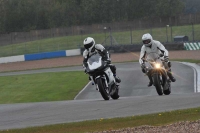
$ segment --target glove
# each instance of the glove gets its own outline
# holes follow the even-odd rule
[[[161,57],[163,57],[165,55],[162,53],[158,55]]]
[[[110,61],[109,59],[105,61],[106,63],[111,64],[111,59]]]
[[[169,61],[169,57],[168,56],[164,56],[164,61],[167,62]]]

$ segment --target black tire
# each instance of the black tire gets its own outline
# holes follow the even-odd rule
[[[114,94],[110,96],[112,97],[111,98],[115,100],[119,98],[118,92],[119,90],[119,86],[115,85],[116,89]]]
[[[154,85],[158,94],[159,95],[163,95],[163,92],[161,87],[160,78],[158,74],[154,74],[153,77]]]
[[[104,99],[105,100],[109,100],[110,98],[109,93],[105,90],[106,88],[105,83],[101,81],[103,80],[100,78],[99,77],[96,81],[100,92],[102,96]]]
[[[171,87],[170,83],[166,83],[168,84],[168,89],[166,91],[165,89],[163,93],[166,95],[169,95],[171,92]]]
[[[162,92],[166,95],[169,95],[171,92],[169,89],[168,90],[164,90],[164,92]]]

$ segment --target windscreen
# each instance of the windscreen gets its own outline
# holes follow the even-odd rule
[[[89,57],[88,61],[88,65],[90,70],[93,70],[98,68],[101,67],[102,63],[101,62],[101,58],[102,58],[98,53],[96,54],[95,54]]]

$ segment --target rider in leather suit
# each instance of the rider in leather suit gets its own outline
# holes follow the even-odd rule
[[[85,50],[84,49],[83,55],[84,59],[83,60],[83,65],[86,69],[87,65],[87,63],[88,57],[89,57],[95,53],[97,53],[97,52],[101,55],[103,60],[108,62],[111,70],[113,72],[113,76],[114,76],[117,83],[120,83],[121,81],[121,79],[120,78],[116,76],[116,69],[115,65],[111,64],[111,60],[108,52],[103,46],[104,45],[99,44],[95,44],[95,40],[91,37],[87,37],[83,42]]]
[[[164,63],[163,63],[167,71],[167,74],[172,82],[175,82],[176,80],[173,76],[171,70],[171,64],[169,60],[169,54],[167,50],[159,41],[153,40],[152,36],[148,33],[146,35],[145,33],[142,37],[143,46],[142,46],[139,59],[139,62],[141,66],[142,70],[143,73],[147,73],[145,71],[145,65],[144,60],[146,56],[147,55],[152,52],[158,53],[159,55],[163,55],[164,57]],[[148,77],[150,81],[148,85],[149,87],[152,86],[153,82],[152,78],[149,74]]]

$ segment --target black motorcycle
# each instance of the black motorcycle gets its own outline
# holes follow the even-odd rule
[[[159,95],[163,95],[163,92],[165,95],[169,95],[171,92],[171,82],[167,74],[167,71],[164,66],[165,64],[164,60],[162,58],[163,55],[162,54],[160,55],[156,53],[151,53],[147,56],[145,64],[146,68],[146,74],[151,76],[153,81],[153,85],[154,85],[158,94]]]
[[[96,53],[89,57],[87,62],[88,66],[86,67],[86,71],[90,76],[90,78],[96,86],[96,88],[101,94],[104,99],[105,100],[109,100],[111,96],[112,99],[118,99],[119,97],[118,93],[119,89],[119,85],[116,82],[112,72],[109,66],[109,63],[105,61],[103,61],[101,56],[97,53]]]

